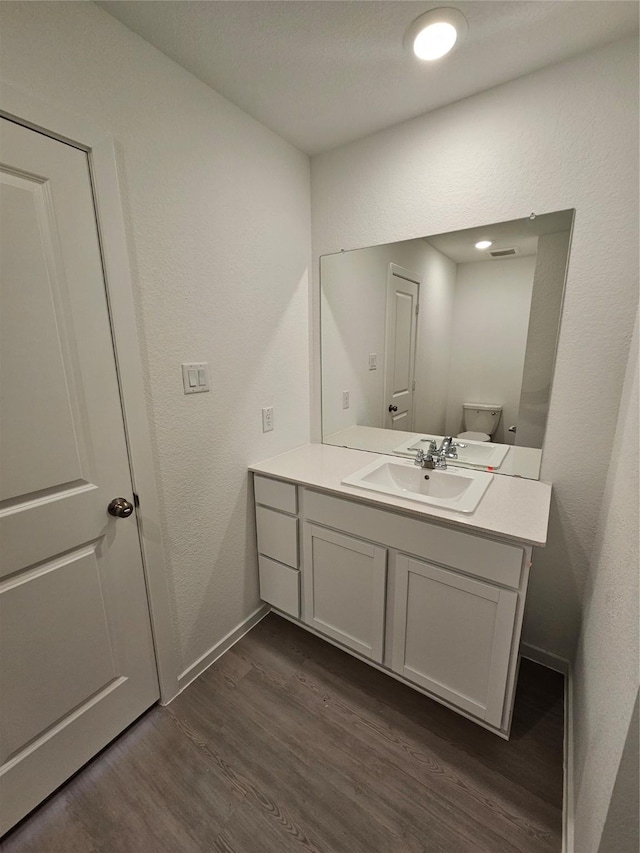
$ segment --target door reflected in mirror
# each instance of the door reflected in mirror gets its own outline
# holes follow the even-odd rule
[[[447,460],[447,464],[493,470],[497,473],[538,478],[551,391],[574,211],[566,210],[487,226],[323,256],[321,262],[322,430],[324,443],[407,457],[447,435],[455,436],[457,458]]]

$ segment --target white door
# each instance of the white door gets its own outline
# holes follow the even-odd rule
[[[515,624],[517,592],[507,590],[401,555],[396,559],[392,668],[399,674],[496,727],[501,727],[505,699],[506,684]]]
[[[383,660],[387,550],[372,543],[306,523],[304,533],[304,573],[305,621],[319,631],[378,663]]]
[[[113,498],[133,499],[87,158],[87,153],[1,118],[0,164],[0,831],[6,831],[144,711],[159,696],[136,517],[114,517],[106,511]]]
[[[385,428],[409,431],[413,431],[414,385],[418,304],[420,277],[394,264],[390,264],[388,273],[385,344],[384,397],[383,424]]]

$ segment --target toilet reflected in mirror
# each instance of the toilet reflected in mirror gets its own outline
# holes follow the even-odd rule
[[[464,403],[463,408],[463,423],[465,430],[456,437],[461,441],[489,442],[496,430],[502,413],[502,406],[497,404],[477,403]]]

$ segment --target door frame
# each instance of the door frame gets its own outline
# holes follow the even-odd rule
[[[0,116],[87,152],[94,201],[118,380],[133,489],[141,504],[136,515],[148,599],[160,692],[160,702],[165,705],[179,693],[179,670],[172,624],[167,565],[159,532],[162,528],[158,491],[151,448],[151,435],[145,401],[142,362],[122,205],[118,180],[115,144],[109,133],[53,104],[40,101],[0,80]]]

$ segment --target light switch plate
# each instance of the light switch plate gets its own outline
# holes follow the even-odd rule
[[[369,370],[376,370],[377,368],[377,354],[375,353],[370,353],[369,356]]]
[[[350,405],[350,393],[347,389],[342,392],[342,408],[344,409],[348,409]]]
[[[197,363],[182,363],[182,372],[184,393],[188,394],[208,392],[210,390],[209,379],[208,363],[203,362]]]

